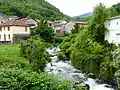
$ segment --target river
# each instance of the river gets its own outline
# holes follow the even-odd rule
[[[69,61],[58,61],[58,60],[57,56],[54,56],[50,58],[52,59],[51,62],[47,63],[45,69],[46,72],[52,73],[56,75],[61,79],[59,80],[70,80],[75,83],[80,84],[84,84],[82,85],[87,84],[88,84],[90,88],[90,90],[113,90],[115,89],[111,88],[111,86],[107,84],[103,84],[97,83],[97,80],[99,79],[93,79],[88,77],[88,75],[86,75],[80,72],[80,70],[75,69],[71,64],[71,62]],[[46,50],[49,54],[54,55],[58,52],[60,51],[60,49],[56,47],[52,48],[50,50],[50,48]]]

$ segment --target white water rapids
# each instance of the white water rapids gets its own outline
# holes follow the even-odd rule
[[[105,84],[98,84],[95,79],[89,78],[87,78],[85,74],[83,74],[78,70],[73,67],[69,61],[58,61],[58,60],[57,56],[53,56],[55,57],[51,57],[52,61],[46,65],[45,70],[47,72],[53,73],[53,74],[57,75],[60,79],[61,80],[72,80],[74,82],[78,82],[78,84],[81,79],[85,80],[83,82],[83,84],[88,84],[90,88],[90,90],[114,90],[114,89],[109,87],[111,85]],[[56,47],[55,47],[51,49],[50,48],[46,50],[49,54],[55,55],[55,53],[60,51],[60,49]],[[106,87],[107,85],[108,87]]]

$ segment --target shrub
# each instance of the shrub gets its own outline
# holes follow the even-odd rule
[[[56,37],[58,36],[54,37],[54,41],[57,45],[58,44],[62,43],[63,39],[63,37]]]
[[[51,45],[47,43],[46,43],[38,36],[34,36],[32,37],[26,41],[22,42],[21,45],[21,54],[22,56],[27,58],[32,66],[34,70],[39,70],[39,69],[43,70],[44,66],[45,68],[46,62],[48,59],[46,52],[45,54],[46,48],[47,48]]]
[[[46,73],[41,72],[40,74],[37,73],[29,70],[25,70],[19,69],[20,70],[12,69],[6,69],[2,68],[1,70],[0,68],[0,89],[15,90],[70,90],[70,83],[66,81],[64,82],[59,81],[54,75]]]
[[[71,44],[70,50],[71,48],[71,58],[73,66],[74,66],[79,69],[83,71],[84,72],[89,73],[93,73],[97,75],[99,74],[99,72],[100,66],[99,66],[103,59],[103,56],[101,54],[103,47],[103,46],[96,42],[93,42],[89,33],[88,30],[83,30],[85,31],[80,31],[80,32],[76,38],[76,42],[72,45]]]
[[[64,53],[62,52],[60,52],[55,55],[57,56],[59,60],[66,60],[66,57]]]

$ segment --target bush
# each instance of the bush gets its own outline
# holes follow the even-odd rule
[[[63,37],[56,37],[58,36],[54,37],[54,41],[57,45],[58,44],[62,43],[63,39]]]
[[[71,51],[69,49],[71,45],[75,42],[76,34],[72,34],[70,35],[65,37],[62,43],[60,44],[59,45],[59,46],[61,50],[65,55],[68,59],[70,56]]]
[[[62,82],[57,79],[54,75],[46,73],[41,72],[40,74],[37,73],[29,70],[25,70],[19,69],[20,70],[10,69],[6,69],[2,68],[1,70],[0,68],[0,89],[15,90],[70,90],[70,83],[66,81],[67,82]]]
[[[84,72],[89,73],[93,73],[97,75],[99,74],[99,72],[100,66],[99,66],[103,59],[103,56],[101,54],[103,48],[104,47],[96,42],[93,42],[89,33],[88,30],[83,30],[85,31],[80,31],[80,32],[76,38],[76,42],[72,45],[71,44],[70,50],[71,48],[71,59],[73,66],[74,66],[79,69],[83,71]]]
[[[45,23],[44,21],[38,25],[35,29],[35,35],[40,35],[40,37],[42,37],[45,41],[49,42],[53,42],[54,30],[52,27],[48,26],[47,21]]]
[[[22,42],[21,45],[21,56],[22,56],[28,59],[34,70],[39,70],[39,69],[43,70],[46,64],[46,62],[48,59],[46,52],[45,54],[46,48],[47,48],[51,45],[49,44],[44,42],[44,40],[43,40],[38,36],[34,36],[32,37],[26,41]]]
[[[66,57],[64,53],[62,52],[60,52],[55,55],[57,56],[59,60],[66,60]]]

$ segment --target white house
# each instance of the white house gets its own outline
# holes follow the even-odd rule
[[[71,30],[75,28],[74,27],[77,23],[80,27],[83,26],[87,25],[87,22],[79,21],[72,21],[68,22],[65,26],[65,31],[69,33],[71,33]]]
[[[106,30],[105,36],[105,40],[108,40],[108,42],[113,43],[117,44],[116,45],[120,44],[120,16],[115,16],[117,17],[113,17],[109,19],[104,23],[106,28],[109,30],[107,32]]]
[[[13,40],[13,36],[18,35],[29,35],[30,33],[30,25],[29,25],[25,22],[28,22],[24,19],[20,19],[22,20],[14,20],[3,23],[0,27],[1,27],[0,30],[0,42],[4,43],[5,42],[11,42],[12,44]]]
[[[71,33],[71,30],[75,28],[74,27],[75,23],[71,21],[72,22],[68,22],[65,26],[65,31],[69,33]]]
[[[71,30],[74,29],[74,25],[78,24],[80,27],[83,26],[87,25],[87,22],[79,21],[69,21],[69,22],[62,20],[57,21],[53,22],[56,23],[54,25],[55,33],[62,34],[66,31],[66,32],[71,33]]]

